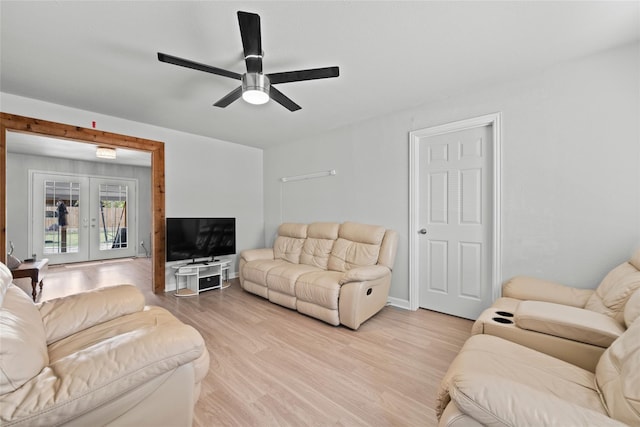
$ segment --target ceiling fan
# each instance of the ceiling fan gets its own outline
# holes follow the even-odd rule
[[[246,101],[253,104],[264,104],[271,98],[292,112],[302,108],[273,86],[277,84],[318,79],[330,78],[339,76],[339,66],[293,71],[267,74],[263,74],[262,59],[264,55],[262,49],[260,19],[259,15],[252,13],[237,11],[247,73],[241,74],[185,59],[159,52],[158,57],[159,61],[214,74],[242,81],[241,85],[216,102],[214,106],[224,108],[241,97]]]

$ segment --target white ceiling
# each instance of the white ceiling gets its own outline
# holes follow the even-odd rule
[[[263,148],[412,107],[458,92],[536,72],[555,63],[637,40],[640,36],[640,3],[636,1],[495,2],[377,1],[233,1],[118,1],[0,1],[0,91],[251,146]],[[238,85],[235,80],[159,62],[155,54],[159,51],[241,73],[245,71],[236,13],[239,9],[260,14],[265,73],[338,65],[341,73],[339,78],[283,84],[277,87],[303,108],[292,114],[274,101],[262,106],[250,106],[239,99],[224,110],[211,105]]]
[[[7,137],[7,151],[11,153],[80,160],[102,163],[113,163],[125,165],[151,167],[151,153],[149,152],[126,149],[116,148],[116,159],[110,160],[97,158],[95,145],[68,140],[38,136],[32,134],[13,132],[8,132]]]

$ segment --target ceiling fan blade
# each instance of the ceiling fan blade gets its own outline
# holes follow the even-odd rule
[[[333,67],[329,67],[294,71],[277,73],[267,74],[271,84],[275,84],[292,82],[308,80],[329,78],[338,77],[339,75],[339,67],[335,66]]]
[[[301,107],[286,96],[281,92],[272,86],[269,88],[270,98],[277,102],[286,108],[290,111],[296,111],[301,109]]]
[[[239,86],[239,87],[235,89],[219,100],[214,104],[212,105],[219,107],[224,108],[242,96],[242,86]]]
[[[237,12],[243,47],[245,60],[247,68],[247,72],[252,73],[262,73],[262,57],[261,34],[260,17],[256,14],[239,11]]]
[[[159,61],[192,69],[210,73],[235,79],[241,80],[242,75],[237,73],[200,63],[189,60],[166,54],[159,52],[157,54]]]

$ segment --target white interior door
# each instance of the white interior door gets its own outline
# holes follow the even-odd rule
[[[493,130],[491,124],[463,130],[418,138],[419,162],[417,231],[419,298],[419,306],[425,308],[471,319],[475,319],[493,300],[492,289],[493,241]]]
[[[32,172],[30,222],[30,253],[34,253],[39,258],[49,258],[51,264],[67,263],[135,256],[137,236],[136,226],[137,218],[137,181],[111,178],[81,176],[40,172]]]

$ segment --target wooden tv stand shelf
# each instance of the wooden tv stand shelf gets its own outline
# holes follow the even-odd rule
[[[195,263],[176,265],[172,266],[175,271],[176,289],[175,296],[195,296],[204,291],[215,289],[223,289],[229,286],[228,278],[231,261],[227,260],[221,261],[206,261]],[[181,289],[181,278],[184,278],[185,287]]]

